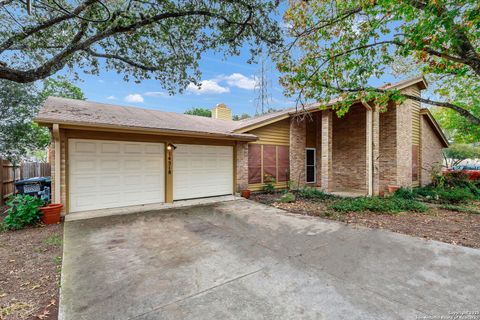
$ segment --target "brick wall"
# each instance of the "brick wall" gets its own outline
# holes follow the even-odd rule
[[[443,162],[442,150],[443,146],[433,129],[426,119],[422,117],[421,122],[421,169],[422,167],[421,176],[421,185],[428,185],[431,181],[431,172],[433,168],[439,169]]]
[[[289,150],[290,172],[290,179],[294,182],[294,187],[301,186],[305,185],[305,158],[306,136],[306,122],[296,117],[292,117],[290,120],[290,146]]]
[[[248,188],[248,144],[245,142],[236,142],[235,149],[236,147],[236,192],[242,192],[240,191]]]
[[[397,107],[397,184],[401,186],[412,187],[412,116],[413,108],[416,103],[411,100],[407,100]],[[413,86],[402,90],[402,93],[413,95],[420,95],[417,86]]]
[[[380,144],[379,151],[379,192],[385,192],[388,185],[397,185],[397,172],[396,168],[397,158],[397,138],[396,140],[397,132],[396,122],[397,114],[396,107],[392,105],[388,107],[386,111],[380,112],[379,135]]]
[[[332,123],[333,129],[332,156],[333,190],[349,190],[353,189],[357,190],[366,191],[366,181],[367,177],[366,168],[366,111],[364,106],[358,104],[351,107],[349,112],[341,118],[333,115]]]

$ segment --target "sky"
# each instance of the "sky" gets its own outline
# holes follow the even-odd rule
[[[80,80],[73,83],[81,88],[87,99],[91,101],[169,111],[182,113],[191,108],[198,107],[211,109],[218,103],[224,103],[231,108],[234,114],[246,114],[254,115],[256,111],[256,99],[255,80],[260,71],[259,64],[247,64],[250,54],[246,48],[239,56],[229,57],[225,59],[222,53],[205,53],[200,62],[200,70],[202,74],[202,85],[200,89],[192,84],[181,94],[170,95],[160,87],[159,80],[145,80],[138,84],[133,81],[125,82],[121,74],[115,72],[102,70],[98,76],[85,74],[78,69]],[[268,83],[268,92],[271,97],[269,106],[276,109],[280,109],[294,106],[294,99],[285,97],[278,81],[280,75],[276,70],[273,63],[266,61]]]

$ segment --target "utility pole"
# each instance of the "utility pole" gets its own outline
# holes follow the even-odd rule
[[[255,86],[254,88],[256,96],[255,100],[256,106],[256,115],[260,115],[268,112],[271,98],[268,89],[270,83],[268,79],[268,72],[266,64],[265,58],[261,58],[260,67],[257,73]]]

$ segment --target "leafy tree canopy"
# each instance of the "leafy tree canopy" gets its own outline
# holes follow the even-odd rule
[[[272,13],[278,7],[278,0],[244,0],[240,1],[226,0],[179,0],[147,1],[133,0],[127,1],[81,0],[31,1],[32,7],[29,14],[24,1],[14,0],[0,1],[0,23],[3,29],[0,35],[0,78],[25,83],[46,78],[65,68],[75,73],[75,66],[90,74],[98,74],[101,66],[121,73],[126,81],[132,77],[137,81],[152,78],[159,80],[160,85],[171,93],[184,89],[190,82],[199,83],[200,74],[197,63],[206,51],[221,51],[226,55],[238,55],[244,44],[251,48],[252,58],[258,53],[261,43],[272,45],[279,44],[280,32]]]
[[[448,148],[444,149],[443,152],[447,167],[452,167],[467,159],[480,159],[480,147],[476,147],[472,145],[468,144],[453,144]]]
[[[231,118],[235,121],[237,121],[247,119],[251,117],[250,115],[246,113],[242,113],[241,115],[235,115]]]
[[[38,111],[39,106],[43,103],[47,96],[52,95],[77,99],[84,99],[84,96],[80,89],[76,87],[62,77],[57,79],[48,79],[44,81],[43,86],[31,83],[25,84],[21,84],[6,80],[0,80],[0,157],[8,160],[17,165],[23,158],[32,153],[43,152],[50,141],[50,135],[47,129],[43,128],[32,122],[32,119]]]
[[[184,112],[184,114],[200,116],[207,117],[211,117],[211,110],[206,108],[192,108]]]
[[[300,102],[304,100],[326,101],[339,94],[344,100],[336,106],[340,115],[348,111],[353,102],[359,99],[374,102],[385,108],[390,98],[399,103],[407,98],[438,107],[454,111],[468,129],[480,125],[478,90],[480,79],[480,58],[479,49],[480,11],[477,0],[441,0],[429,1],[407,0],[350,0],[346,1],[326,0],[314,0],[310,1],[292,0],[284,17],[292,42],[278,54],[278,69],[285,74],[281,80],[288,95],[298,95]],[[431,98],[419,98],[393,90],[383,90],[369,86],[369,80],[382,77],[396,61],[396,57],[409,57],[419,72],[445,83]],[[448,86],[452,82],[457,84],[454,88]],[[469,87],[464,86],[467,80]]]

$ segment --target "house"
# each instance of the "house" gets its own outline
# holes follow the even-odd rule
[[[421,109],[419,102],[408,100],[398,106],[391,105],[385,113],[366,103],[356,103],[344,117],[338,118],[328,105],[307,107],[300,118],[294,108],[239,121],[232,121],[231,109],[221,103],[213,109],[211,118],[53,97],[49,97],[36,118],[36,122],[51,129],[53,140],[51,151],[53,201],[64,203],[65,213],[80,211],[164,202],[237,193],[243,189],[260,190],[265,183],[273,183],[276,188],[286,188],[289,180],[294,187],[306,185],[317,187],[329,192],[347,192],[369,195],[375,195],[385,191],[389,185],[416,186],[429,183],[430,175],[425,169],[442,162],[441,149],[449,145],[439,127],[427,109]],[[389,86],[418,96],[427,85],[423,77],[395,83]]]

